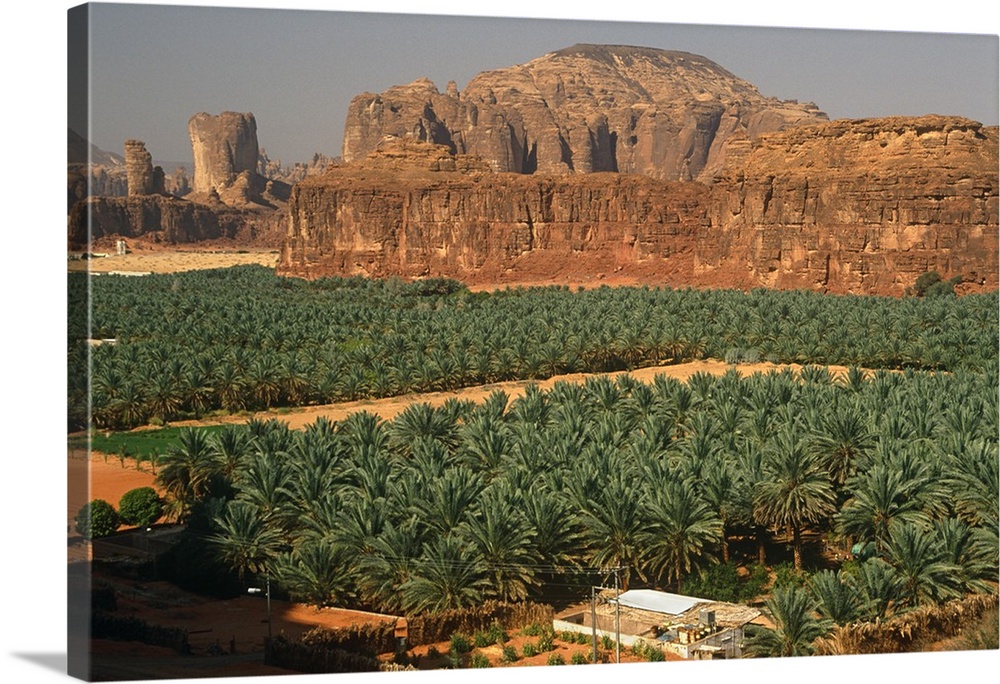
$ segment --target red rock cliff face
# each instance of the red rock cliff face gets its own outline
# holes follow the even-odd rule
[[[822,289],[837,292],[901,294],[922,272],[937,271],[944,277],[963,275],[965,291],[998,287],[998,131],[964,119],[930,116],[832,122],[763,136],[743,157],[732,157],[713,187],[711,217],[713,229],[698,241],[696,272],[703,273],[746,267],[753,282],[769,287]]]
[[[597,275],[627,268],[631,272],[691,271],[696,234],[707,225],[708,191],[704,185],[660,182],[643,176],[600,173],[573,177],[529,176],[492,173],[460,156],[456,164],[473,166],[471,171],[454,170],[456,162],[444,149],[427,146],[413,157],[387,167],[384,156],[376,155],[364,169],[350,164],[296,185],[289,203],[289,231],[282,253],[278,272],[307,277],[330,275],[405,276],[446,275],[472,283],[571,279],[580,274]]]
[[[901,294],[923,271],[936,270],[943,276],[963,275],[965,291],[996,289],[998,237],[997,130],[969,121],[942,116],[835,122],[776,133],[736,148],[712,187],[699,183],[671,183],[636,174],[601,173],[558,176],[495,174],[466,157],[448,155],[446,148],[390,140],[363,165],[348,164],[296,185],[289,203],[288,231],[278,271],[292,275],[451,276],[471,283],[582,282],[612,274],[620,280],[684,286],[806,288],[841,293]]]

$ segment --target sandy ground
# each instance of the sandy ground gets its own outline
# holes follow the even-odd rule
[[[68,259],[68,267],[69,271],[87,271],[104,273],[117,272],[133,274],[146,273],[170,273],[186,271],[229,267],[240,265],[257,264],[274,268],[277,264],[279,253],[275,250],[247,248],[249,249],[188,250],[176,249],[168,250],[152,249],[139,249],[121,256],[114,254],[113,250],[106,252],[94,251],[108,256],[86,259]]]
[[[523,395],[528,385],[535,384],[542,389],[549,389],[558,382],[583,383],[593,374],[576,373],[556,376],[541,381],[511,381],[454,390],[357,401],[292,409],[277,409],[255,413],[254,417],[262,419],[275,418],[287,423],[293,429],[301,428],[316,421],[320,416],[335,421],[342,420],[352,413],[367,411],[390,421],[413,403],[426,403],[436,407],[443,405],[448,399],[470,400],[480,403],[496,390],[504,391],[512,400]],[[712,359],[680,364],[645,368],[606,374],[613,378],[627,373],[644,382],[652,382],[657,374],[685,381],[696,373],[703,372],[718,376],[733,368],[743,376],[789,368],[797,372],[802,366],[795,364],[785,365],[766,362],[734,365]],[[224,423],[244,423],[249,418],[244,415],[210,419],[171,422],[171,426],[200,426]],[[828,366],[829,371],[836,377],[848,373],[847,366]]]

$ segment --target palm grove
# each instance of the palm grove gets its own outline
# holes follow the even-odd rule
[[[468,606],[493,598],[508,601],[582,595],[619,566],[626,584],[683,590],[716,568],[755,562],[763,566],[787,544],[794,570],[812,569],[809,552],[820,537],[846,548],[859,541],[871,554],[834,570],[798,574],[801,581],[774,589],[767,604],[778,628],[753,636],[748,646],[758,654],[797,655],[836,624],[879,619],[970,593],[996,592],[998,534],[997,296],[894,299],[769,292],[695,292],[654,288],[526,289],[476,296],[450,280],[415,284],[333,279],[309,283],[274,278],[260,268],[144,278],[92,278],[90,284],[94,337],[116,337],[117,345],[92,348],[93,422],[107,428],[210,413],[388,395],[576,371],[600,372],[700,357],[805,363],[802,373],[696,375],[685,384],[659,375],[653,383],[596,375],[581,385],[559,383],[547,392],[532,386],[518,399],[496,391],[483,403],[413,404],[391,422],[362,411],[337,424],[321,420],[298,432],[272,419],[210,432],[188,430],[159,460],[158,477],[177,518],[189,525],[197,552],[244,582],[265,575],[296,601],[410,614]],[[71,320],[70,365],[88,360]],[[813,364],[854,365],[844,378]]]

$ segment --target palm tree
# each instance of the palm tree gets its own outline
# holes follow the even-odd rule
[[[241,501],[233,501],[228,504],[221,515],[214,519],[216,530],[208,539],[209,543],[215,547],[218,558],[237,573],[242,582],[247,573],[257,574],[268,572],[272,561],[284,545],[284,536],[280,530],[270,524],[268,520],[260,515],[258,509],[252,504]]]
[[[896,569],[877,556],[862,563],[844,578],[845,583],[852,589],[858,601],[857,607],[859,619],[878,620],[885,619],[900,600],[902,589],[902,580]]]
[[[964,592],[991,593],[998,577],[997,545],[990,542],[989,533],[982,529],[973,528],[957,518],[947,518],[934,523],[934,535],[944,553],[945,561],[956,568],[954,577],[959,590]]]
[[[737,491],[738,481],[733,472],[733,466],[725,456],[719,455],[706,470],[704,477],[698,485],[703,498],[720,522],[721,526],[720,537],[722,563],[729,563],[730,559],[729,546],[727,534],[729,524],[738,517],[738,501],[739,495]]]
[[[483,493],[479,501],[478,510],[460,528],[460,535],[467,540],[467,547],[476,552],[482,568],[490,583],[489,593],[502,601],[519,601],[526,599],[529,589],[536,584],[535,569],[539,562],[538,554],[533,544],[533,530],[517,507],[516,500],[517,496],[501,485],[495,485]]]
[[[775,629],[748,627],[749,634],[745,643],[744,653],[751,657],[786,657],[810,655],[814,652],[813,643],[819,638],[827,636],[833,627],[833,622],[826,618],[817,617],[818,604],[804,589],[794,586],[787,586],[776,589],[771,597],[765,601],[765,606],[775,625]]]
[[[836,572],[829,570],[824,570],[810,577],[808,581],[808,588],[818,603],[817,610],[823,617],[828,618],[838,625],[843,626],[859,618],[859,603],[857,594],[851,585],[846,582],[841,572]]]
[[[957,575],[959,568],[949,559],[940,539],[929,533],[927,529],[912,523],[894,523],[891,527],[885,550],[885,559],[896,569],[901,581],[901,598],[911,607],[937,602],[958,595],[960,591]]]
[[[297,600],[319,607],[333,606],[341,603],[350,596],[350,573],[345,553],[328,540],[320,538],[304,539],[290,552],[285,552],[278,556],[273,564],[275,574],[284,588]]]
[[[580,511],[580,518],[583,531],[582,538],[588,552],[589,560],[606,573],[617,567],[624,567],[623,588],[627,591],[632,570],[640,567],[643,554],[644,521],[642,516],[638,489],[617,475],[604,482],[594,498],[589,501]]]
[[[794,565],[797,570],[802,570],[802,548],[801,531],[805,525],[819,523],[827,519],[835,510],[834,492],[828,476],[816,457],[806,450],[802,442],[795,433],[786,430],[778,433],[766,453],[764,465],[764,477],[758,486],[754,499],[755,517],[767,524],[777,528],[789,528],[792,534],[794,554]]]
[[[853,474],[858,458],[873,447],[875,441],[867,422],[855,408],[835,405],[832,410],[825,412],[818,431],[812,435],[811,446],[819,456],[822,465],[828,470],[835,485],[841,486]]]
[[[169,446],[166,453],[159,458],[160,469],[156,479],[165,492],[176,519],[180,521],[186,520],[197,502],[208,497],[213,492],[213,484],[217,484],[218,467],[219,463],[216,455],[203,431],[186,428],[179,433],[177,443]]]
[[[679,589],[682,580],[697,564],[704,562],[707,548],[721,542],[723,535],[723,524],[713,510],[700,496],[690,480],[673,480],[653,483],[644,502],[646,523],[643,527],[642,539],[645,543],[648,567],[653,574],[664,578],[667,582],[674,581]]]
[[[850,486],[851,496],[836,517],[838,528],[842,534],[865,540],[873,541],[877,550],[883,550],[888,540],[890,526],[894,521],[909,522],[926,526],[931,521],[923,509],[919,493],[924,484],[924,479],[904,479],[905,475],[894,467],[878,464],[854,478]]]
[[[407,612],[413,614],[426,612],[435,613],[447,610],[467,607],[481,602],[483,590],[488,586],[476,558],[470,557],[465,542],[455,534],[448,534],[425,546],[409,577],[399,588],[401,602]]]
[[[404,602],[399,589],[408,581],[419,561],[420,552],[425,540],[413,518],[398,525],[388,522],[370,544],[370,553],[361,554],[356,561],[357,578],[363,596],[384,612],[402,611]]]

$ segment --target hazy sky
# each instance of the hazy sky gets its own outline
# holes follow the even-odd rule
[[[344,22],[310,20],[296,34],[282,34],[272,22],[243,35],[235,25],[203,30],[204,18],[178,28],[143,19],[139,36],[126,36],[109,25],[100,32],[115,42],[94,51],[110,85],[95,89],[95,104],[102,116],[97,143],[121,154],[126,137],[145,139],[158,160],[191,156],[185,122],[199,110],[248,109],[257,115],[261,143],[287,161],[319,151],[338,154],[345,110],[350,96],[427,75],[442,87],[449,78],[461,83],[482,69],[519,63],[580,40],[642,43],[701,53],[774,97],[814,100],[834,117],[946,111],[997,124],[997,13],[994,0],[935,3],[839,0],[835,2],[722,0],[587,1],[583,0],[505,0],[501,5],[452,0],[420,0],[420,12],[693,23],[979,33],[993,38],[938,41],[911,35],[907,54],[886,34],[864,35],[866,45],[836,41],[839,33],[780,31],[752,41],[745,29],[737,39],[714,39],[663,27],[647,41],[651,29],[634,24],[618,27],[623,39],[581,23],[572,36],[548,21],[543,28],[492,28],[486,34],[421,36],[404,31],[402,47],[394,47],[390,32],[350,36]],[[6,470],[10,510],[30,510],[30,525],[19,515],[0,516],[0,532],[8,549],[31,549],[27,561],[0,564],[8,626],[0,667],[9,681],[65,684],[66,546],[58,531],[65,525],[65,439],[61,432],[65,384],[66,11],[75,1],[36,0],[8,5],[2,42],[5,93],[3,186],[9,194],[4,221],[9,259],[2,273],[4,318],[13,332],[0,341],[6,359],[2,410],[8,424]],[[942,682],[964,673],[998,671],[1000,650],[897,656],[765,659],[713,664],[713,673],[749,681],[807,681],[811,684],[842,684],[862,677],[884,681]],[[295,0],[294,7],[414,11],[399,0]],[[552,670],[539,666],[489,681],[552,682]],[[663,669],[654,663],[627,666],[631,682],[663,681]],[[408,683],[461,682],[458,673],[427,672],[405,677]],[[287,677],[215,678],[211,684],[287,684]],[[578,668],[572,675],[581,682],[609,681],[605,668]],[[371,683],[370,674],[343,674],[330,679],[337,684]],[[308,72],[313,82],[302,89],[292,77]],[[247,0],[238,4],[276,7],[287,3]],[[213,4],[237,4],[234,0],[214,0]]]
[[[315,152],[339,155],[346,112],[352,96],[428,77],[443,91],[448,80],[456,81],[460,89],[479,71],[519,64],[578,42],[626,44],[687,51],[703,55],[757,86],[765,96],[814,102],[832,118],[938,113],[964,116],[989,124],[998,124],[998,38],[994,35],[697,25],[693,24],[388,14],[290,9],[93,4],[92,9],[92,142],[121,155],[125,138],[141,138],[156,160],[191,161],[187,122],[195,112],[252,111],[257,121],[259,142],[271,158],[287,163],[306,160]],[[304,6],[354,7],[351,3],[311,3]],[[272,2],[270,7],[299,6],[303,3]],[[473,11],[484,14],[488,9],[480,3]]]

